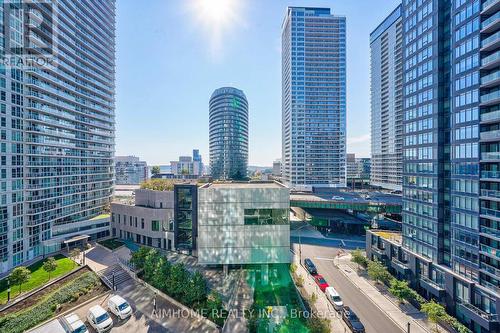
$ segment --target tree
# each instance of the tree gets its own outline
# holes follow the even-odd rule
[[[22,284],[26,283],[30,279],[31,275],[31,271],[25,267],[23,266],[19,266],[13,270],[9,276],[9,281],[13,283],[15,285],[19,285],[19,293],[21,293],[22,289]]]
[[[389,292],[397,298],[398,298],[399,302],[404,302],[404,300],[408,300],[412,298],[412,293],[407,281],[401,281],[397,279],[393,278],[390,281],[390,285]]]
[[[369,261],[368,264],[368,273],[369,277],[373,279],[376,283],[380,283],[381,282],[386,283],[390,280],[391,276],[384,265],[381,263],[377,261]]]
[[[188,306],[195,309],[202,305],[203,301],[207,299],[207,287],[206,282],[201,273],[195,272],[192,276],[187,286],[185,293],[184,300]]]
[[[365,268],[367,267],[368,263],[368,259],[365,257],[360,249],[357,249],[351,252],[351,262],[356,263],[356,264]]]
[[[56,259],[55,261],[54,257],[49,257],[43,264],[43,270],[47,272],[48,274],[48,279],[50,280],[51,271],[52,272],[56,270],[58,265]]]
[[[80,254],[81,252],[79,248],[73,248],[75,249],[71,250],[70,254],[69,254],[71,259],[72,259],[74,263],[73,264],[73,268],[76,264],[76,260],[80,257]]]
[[[153,166],[151,170],[152,175],[156,175],[160,174],[161,171],[160,166]]]
[[[182,263],[172,265],[171,273],[166,279],[166,284],[167,288],[166,293],[174,298],[179,300],[183,298],[185,294],[186,290],[186,283],[190,278],[189,273],[186,269]]]
[[[151,250],[148,248],[144,247],[140,247],[138,251],[133,252],[131,256],[130,262],[134,267],[136,271],[139,271],[144,269],[144,265],[146,256],[148,255]]]
[[[441,304],[437,303],[433,300],[430,300],[432,301],[422,304],[421,309],[422,312],[425,313],[430,321],[435,324],[435,332],[439,332],[438,322],[446,318],[447,314],[444,307]]]
[[[213,289],[208,295],[206,303],[206,307],[209,319],[218,324],[223,325],[224,321],[222,310],[223,308],[223,303],[221,298],[219,294]],[[251,308],[255,310],[251,313],[255,316],[258,312],[255,307],[254,303]],[[255,319],[253,322],[256,323]],[[248,316],[248,312],[246,315]],[[249,322],[252,323],[252,321]]]

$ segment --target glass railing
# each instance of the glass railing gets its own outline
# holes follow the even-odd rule
[[[500,198],[500,191],[495,190],[491,190],[483,189],[481,191],[481,196],[487,197],[491,197]]]
[[[484,2],[482,6],[482,10],[483,10],[487,8],[493,4],[499,1],[497,0],[488,0]]]
[[[480,138],[483,139],[496,139],[500,140],[500,130],[492,130],[494,131],[481,132],[480,134]]]
[[[497,237],[500,237],[500,230],[484,226],[481,226],[480,228],[480,232],[483,233]]]
[[[500,40],[500,31],[497,32],[489,37],[484,39],[482,42],[481,46],[484,47],[485,47],[495,42]]]
[[[493,81],[500,79],[500,71],[496,71],[496,72],[489,74],[481,78],[481,84],[487,84]]]
[[[493,160],[500,159],[500,152],[485,152],[481,154],[481,158],[484,160],[489,160],[487,159]]]
[[[500,110],[498,110],[496,111],[484,113],[481,114],[481,121],[486,121],[499,120],[500,122]]]
[[[481,174],[481,178],[496,178],[494,179],[500,178],[500,171],[482,171]]]
[[[488,56],[483,58],[481,62],[482,67],[483,66],[487,66],[486,65],[499,59],[500,59],[500,51],[498,51]]]
[[[480,244],[480,251],[484,252],[490,255],[500,258],[500,249],[498,249],[488,246],[484,244]]]
[[[432,285],[434,288],[439,289],[444,289],[444,286],[440,284],[425,276],[422,276],[421,274],[420,279],[428,284]]]
[[[485,287],[490,289],[500,294],[500,287],[491,283],[487,281],[482,280],[480,284]]]
[[[492,92],[481,96],[481,103],[486,103],[500,98],[500,90],[496,90]]]
[[[489,321],[493,321],[497,319],[498,318],[497,314],[491,314],[486,312],[475,305],[472,304],[467,302],[461,301],[459,301],[460,304],[465,307],[469,310],[475,313],[481,317]]]
[[[500,19],[500,12],[497,12],[497,13],[487,19],[483,21],[482,26],[483,29],[495,21],[499,19]]]
[[[499,217],[500,219],[500,211],[488,208],[481,207],[481,214],[495,217]],[[500,256],[500,253],[499,254]]]

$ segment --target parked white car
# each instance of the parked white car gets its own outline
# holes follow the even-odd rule
[[[113,321],[106,310],[99,305],[95,305],[88,310],[87,319],[90,325],[99,333],[109,331],[113,326]]]
[[[332,200],[341,201],[345,200],[345,198],[340,196],[334,196],[333,195]]]
[[[65,328],[65,332],[76,333],[88,333],[88,329],[87,328],[83,322],[78,316],[77,314],[73,313],[70,314],[60,318],[61,325]]]
[[[342,310],[343,306],[343,302],[340,296],[336,290],[332,287],[330,286],[325,289],[325,293],[329,301],[337,311],[338,311]]]
[[[109,310],[119,318],[121,319],[125,319],[131,316],[132,314],[132,309],[130,305],[125,299],[118,295],[114,295],[108,299],[108,306]]]

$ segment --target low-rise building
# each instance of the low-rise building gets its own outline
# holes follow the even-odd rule
[[[160,191],[145,189],[135,189],[135,204],[131,204],[114,202],[111,205],[112,214],[111,219],[112,236],[138,244],[170,250],[174,250],[174,191]]]
[[[193,183],[183,182],[163,187],[164,191],[148,189],[135,189],[135,204],[113,202],[111,206],[112,214],[112,236],[141,245],[179,251],[196,256],[200,264],[219,265],[290,263],[290,235],[289,216],[290,204],[289,189],[278,182],[236,182],[208,183],[200,187]]]
[[[203,165],[201,157],[198,150],[194,149],[193,152],[193,156],[180,156],[178,161],[171,161],[170,166],[170,170],[173,175],[177,176],[181,175],[184,176],[194,176],[199,177],[203,175]]]
[[[121,185],[128,185],[139,184],[144,181],[148,179],[148,167],[146,161],[140,161],[139,157],[133,156],[115,156],[115,175],[116,179],[115,183]]]

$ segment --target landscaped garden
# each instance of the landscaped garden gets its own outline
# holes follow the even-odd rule
[[[111,239],[109,239],[97,242],[101,245],[111,250],[114,250],[124,245],[125,245],[125,243],[115,238]]]
[[[83,302],[95,296],[100,295],[108,289],[102,285],[98,276],[85,267],[78,271],[37,292],[28,298],[22,300],[11,307],[4,310],[0,318],[0,332],[5,333],[20,333],[25,331],[76,305],[76,302]]]
[[[247,312],[248,326],[250,333],[268,332],[270,319],[265,313],[274,313],[272,308],[281,307],[286,307],[286,316],[283,321],[274,328],[274,332],[286,333],[299,332],[297,333],[309,332],[307,317],[299,314],[303,314],[302,305],[289,272],[289,265],[285,264],[276,264],[274,265],[269,265],[268,273],[268,281],[263,283],[263,271],[258,267],[249,270],[248,278],[248,283],[253,286],[254,292],[254,302],[251,310]]]
[[[183,264],[171,264],[157,249],[142,247],[137,251],[132,253],[130,262],[134,267],[144,281],[186,306],[197,311],[218,325],[223,326],[226,317],[221,298],[217,292],[208,288],[207,283],[202,274],[198,272],[192,273],[186,269]]]
[[[73,270],[76,266],[75,262],[68,258],[62,255],[57,255],[52,258],[54,258],[56,266],[54,270],[49,272],[44,269],[44,263],[46,263],[49,258],[37,262],[32,265],[27,267],[29,271],[29,279],[20,285],[14,284],[12,280],[10,285],[11,289],[11,300],[18,296],[22,292],[27,292],[40,287],[49,281],[49,276],[52,279],[65,274]],[[8,277],[0,280],[0,304],[3,304],[7,302],[8,294]]]

